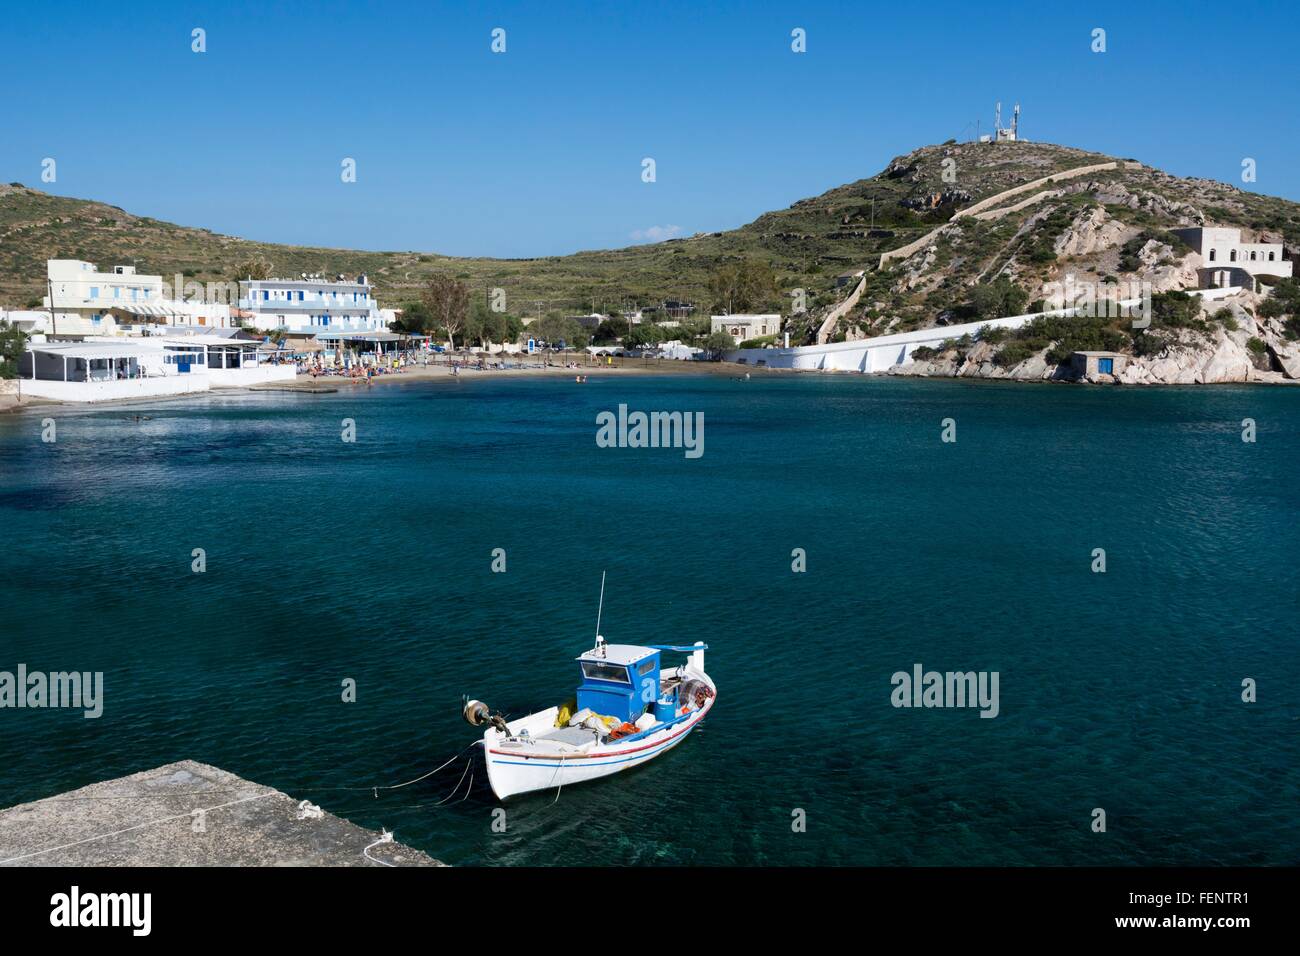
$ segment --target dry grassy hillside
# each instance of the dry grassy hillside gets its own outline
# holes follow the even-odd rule
[[[1047,143],[982,144],[949,142],[901,156],[876,175],[762,215],[741,228],[649,245],[533,259],[452,258],[420,252],[367,252],[258,243],[144,217],[102,203],[56,196],[17,185],[0,186],[0,306],[24,307],[42,294],[46,258],[83,258],[103,266],[133,261],[141,271],[204,281],[230,278],[237,263],[256,255],[270,261],[277,273],[367,271],[385,304],[411,300],[424,276],[446,270],[479,288],[505,287],[511,311],[527,314],[552,308],[586,311],[681,298],[712,309],[709,281],[722,264],[749,257],[771,263],[782,291],[808,289],[813,315],[796,326],[796,340],[810,335],[819,314],[845,294],[833,285],[836,273],[863,266],[872,268],[861,306],[842,323],[838,335],[854,336],[941,323],[965,311],[975,285],[1003,275],[1035,295],[1043,281],[1068,271],[1117,279],[1162,265],[1142,263],[1136,272],[1133,243],[1143,234],[1160,235],[1174,226],[1205,222],[1238,226],[1285,238],[1290,247],[1300,246],[1300,205],[1210,181],[1176,178],[1150,168],[1118,170],[1061,184],[1061,193],[997,221],[960,220],[942,231],[934,247],[878,272],[873,267],[881,252],[903,246],[949,220],[955,211],[1002,191],[1054,172],[1109,161],[1111,157]]]

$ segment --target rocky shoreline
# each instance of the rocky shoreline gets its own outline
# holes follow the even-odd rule
[[[1024,382],[1043,381],[1133,385],[1174,385],[1235,383],[1300,384],[1300,341],[1287,340],[1281,320],[1257,317],[1258,297],[1248,292],[1224,301],[1216,313],[1227,321],[1214,321],[1208,334],[1180,329],[1166,347],[1151,355],[1128,355],[1124,368],[1115,374],[1080,375],[1071,365],[1051,362],[1048,347],[1013,365],[998,363],[999,346],[978,340],[968,345],[956,344],[933,356],[896,366],[882,374],[900,376],[992,379]]]

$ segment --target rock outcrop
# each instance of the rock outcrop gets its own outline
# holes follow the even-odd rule
[[[1129,230],[1124,224],[1112,219],[1103,206],[1095,206],[1080,213],[1066,230],[1056,237],[1053,248],[1058,257],[1087,255],[1120,245],[1126,237]]]
[[[1300,343],[1286,339],[1283,326],[1276,319],[1261,319],[1252,311],[1259,299],[1252,294],[1244,294],[1229,302],[1207,303],[1209,332],[1182,329],[1169,333],[1169,344],[1151,355],[1130,357],[1117,375],[1093,375],[1087,381],[1095,383],[1131,385],[1179,385],[1237,383],[1300,383]],[[1044,349],[1013,366],[998,364],[999,346],[979,341],[889,369],[890,374],[906,376],[984,378],[1023,381],[1077,381],[1076,373],[1067,365],[1055,365],[1048,357],[1049,349]],[[1151,259],[1160,258],[1153,249]]]

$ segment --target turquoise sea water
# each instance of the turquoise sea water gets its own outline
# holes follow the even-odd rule
[[[594,378],[584,386],[563,379],[391,384],[331,395],[229,394],[128,409],[56,410],[57,442],[40,442],[42,412],[0,418],[0,669],[104,671],[106,708],[98,721],[67,711],[0,710],[0,806],[190,757],[282,789],[456,864],[1236,864],[1300,862],[1300,587],[1300,390],[1237,387],[1139,390],[809,376]],[[574,657],[591,644],[601,570],[609,571],[602,632],[615,643],[709,641],[708,666],[721,691],[713,716],[678,749],[640,769],[595,783],[508,801],[506,833],[491,830],[494,801],[478,764],[469,798],[444,804],[465,764],[390,794],[310,789],[397,782],[417,776],[464,748],[476,735],[458,716],[463,692],[515,715],[562,701],[575,685]],[[596,447],[595,416],[624,402],[632,409],[703,411],[706,454]],[[998,671],[1001,713],[891,707],[891,675],[919,663],[927,669]],[[957,443],[940,442],[941,419],[956,419]],[[807,550],[807,573],[791,573],[791,549]],[[492,549],[506,549],[507,573],[490,573]],[[1241,702],[1241,681],[1258,681],[1258,703]],[[357,442],[340,442],[341,419],[356,420]],[[1241,442],[1242,419],[1257,420],[1258,442]],[[1107,573],[1091,573],[1093,548],[1106,549]],[[342,679],[357,680],[358,701],[340,701]],[[206,549],[207,572],[191,573],[192,549]],[[1095,807],[1107,811],[1107,833],[1089,830]],[[807,811],[807,832],[791,832],[794,809]]]

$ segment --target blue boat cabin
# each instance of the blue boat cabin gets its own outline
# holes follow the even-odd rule
[[[648,710],[653,708],[657,718],[660,711],[660,650],[632,645],[602,644],[578,657],[582,679],[577,689],[576,700],[578,710],[589,709],[597,714],[613,717],[624,722],[633,723]]]

